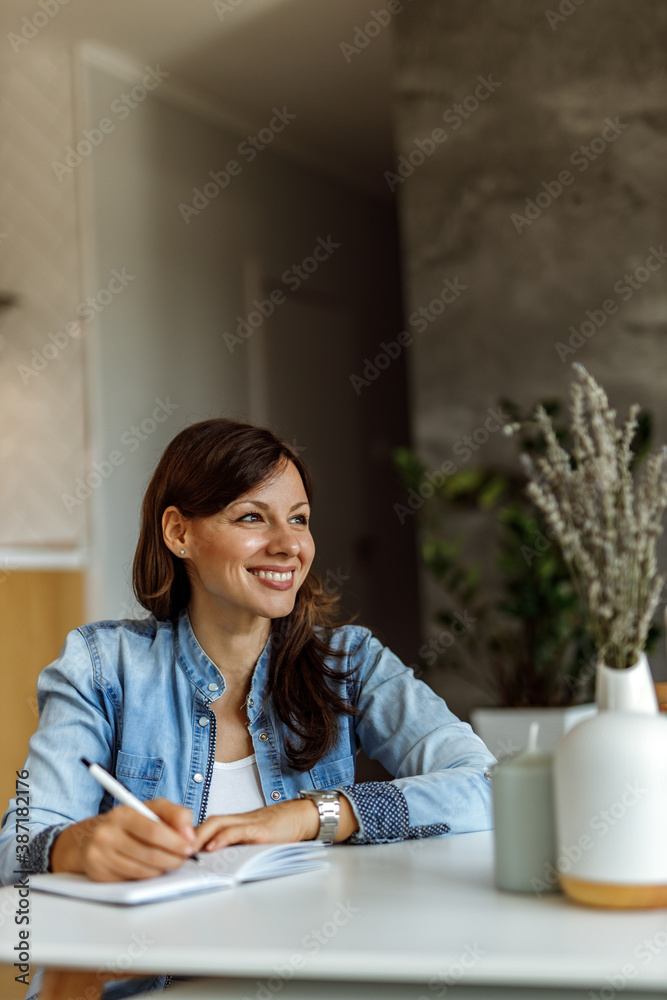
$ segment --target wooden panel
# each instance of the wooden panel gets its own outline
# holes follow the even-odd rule
[[[57,656],[67,632],[84,622],[83,575],[79,572],[60,572],[6,571],[0,572],[0,733],[0,815],[4,812],[9,798],[13,795],[16,770],[21,768],[27,752],[29,738],[37,726],[36,681],[41,670]],[[0,996],[19,998],[25,994],[25,986],[14,982],[15,969],[0,965]]]
[[[660,682],[655,684],[657,698],[658,702],[659,710],[667,713],[667,682]]]
[[[3,811],[14,790],[15,770],[20,769],[26,756],[29,737],[37,726],[36,682],[40,671],[56,657],[69,630],[83,623],[83,573],[71,571],[55,571],[41,572],[16,570],[4,572],[0,579],[0,700],[0,801]]]

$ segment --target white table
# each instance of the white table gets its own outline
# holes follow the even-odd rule
[[[329,851],[331,868],[179,900],[131,908],[114,907],[31,893],[31,963],[85,970],[226,977],[222,993],[210,983],[177,986],[164,996],[211,996],[313,1000],[420,1000],[499,998],[526,1000],[584,997],[603,990],[601,1000],[620,992],[622,1000],[667,996],[667,910],[624,912],[598,911],[577,907],[559,893],[540,896],[496,892],[493,885],[491,832],[369,847],[338,846]],[[7,916],[16,907],[15,889],[0,890],[0,962],[14,962],[18,927]]]

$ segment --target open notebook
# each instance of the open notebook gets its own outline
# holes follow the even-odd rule
[[[199,854],[200,862],[188,860],[177,870],[150,879],[115,882],[95,882],[84,875],[67,873],[50,873],[30,876],[30,888],[39,891],[100,902],[128,905],[147,903],[217,889],[229,888],[241,882],[265,879],[307,871],[328,866],[323,857],[325,845],[320,842],[309,841],[283,844],[256,844],[227,847],[215,852]]]

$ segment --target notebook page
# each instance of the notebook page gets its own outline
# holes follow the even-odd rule
[[[100,902],[130,905],[157,901],[217,889],[228,888],[239,882],[276,877],[326,866],[326,861],[320,860],[325,848],[319,841],[288,844],[234,845],[215,852],[202,852],[197,856],[201,861],[188,860],[178,869],[150,879],[114,882],[95,882],[84,875],[71,873],[53,873],[30,876],[30,888],[40,891]]]

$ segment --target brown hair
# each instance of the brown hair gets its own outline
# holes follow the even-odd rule
[[[308,470],[295,449],[267,429],[219,417],[194,424],[181,431],[168,446],[158,464],[143,499],[140,533],[133,564],[133,590],[139,602],[159,620],[175,620],[190,601],[190,584],[185,565],[166,547],[162,532],[162,513],[173,504],[185,518],[204,518],[214,514],[267,479],[284,461],[292,462],[301,476],[308,500],[312,501],[312,483]],[[291,614],[271,621],[271,660],[269,670],[269,691],[279,717],[297,737],[296,743],[289,741],[285,748],[288,764],[300,772],[312,768],[333,746],[338,735],[338,714],[357,715],[359,711],[337,694],[328,681],[350,676],[327,666],[324,657],[337,654],[326,643],[326,632],[334,626],[338,597],[324,593],[318,577],[311,571],[299,590]]]

